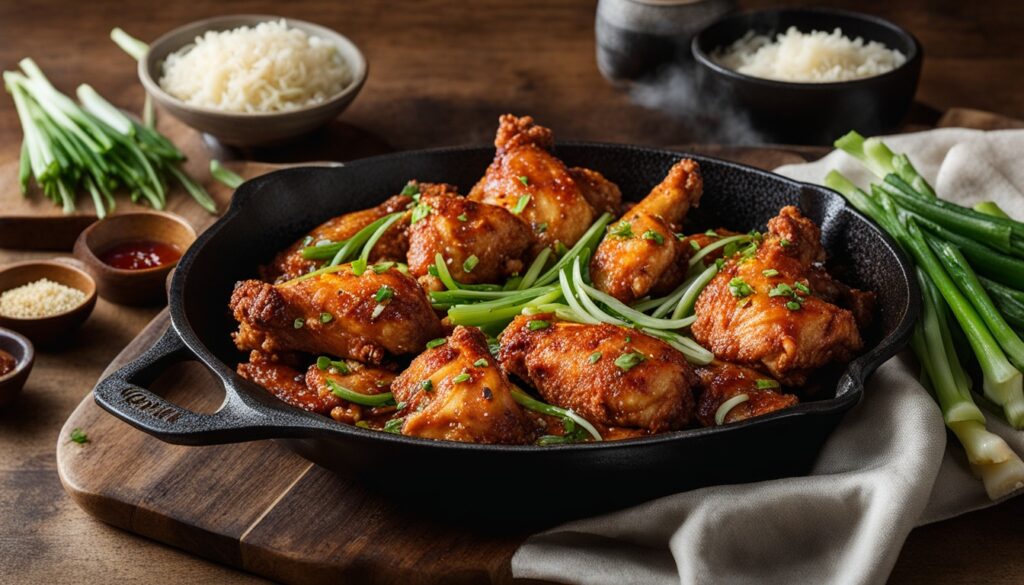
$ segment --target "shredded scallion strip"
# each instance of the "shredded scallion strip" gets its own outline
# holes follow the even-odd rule
[[[728,414],[733,408],[749,400],[749,397],[745,392],[732,397],[721,404],[719,408],[716,410],[715,419],[716,425],[723,425]]]

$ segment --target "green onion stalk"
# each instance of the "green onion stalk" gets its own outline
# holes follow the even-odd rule
[[[969,463],[982,479],[988,496],[994,500],[1009,494],[1024,485],[1024,463],[1002,438],[987,430],[985,417],[974,402],[970,392],[970,380],[960,364],[948,325],[947,307],[935,286],[924,272],[919,268],[915,271],[922,290],[922,315],[915,327],[911,345],[920,361],[931,390],[940,406],[945,423],[965,449]]]
[[[873,147],[857,135],[850,134],[836,142],[836,146],[862,160],[877,177],[890,179],[885,183],[891,188],[873,184],[870,197],[836,172],[830,173],[825,184],[840,192],[859,210],[869,216],[893,236],[910,253],[944,300],[963,331],[973,353],[981,366],[985,396],[1001,407],[1008,421],[1016,428],[1024,428],[1024,396],[1020,366],[1024,364],[1020,339],[1003,318],[974,272],[968,257],[982,258],[987,266],[1013,266],[1010,258],[989,246],[1005,248],[1015,229],[1012,220],[994,223],[983,223],[995,218],[930,197],[927,193],[909,194],[907,188],[891,178],[892,170],[883,164],[889,157],[879,145]],[[965,246],[959,250],[944,237],[947,232],[973,244],[969,253]],[[913,177],[900,177],[904,183],[913,185]]]

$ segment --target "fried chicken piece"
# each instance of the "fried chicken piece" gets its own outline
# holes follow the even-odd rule
[[[396,378],[391,386],[395,399],[406,406],[398,415],[404,415],[402,434],[427,438],[479,443],[522,444],[532,443],[536,436],[535,425],[512,397],[510,383],[490,353],[486,338],[479,329],[458,326],[444,344],[426,351],[412,361],[409,367]]]
[[[827,301],[852,312],[863,335],[872,322],[874,316],[876,303],[876,294],[872,291],[862,291],[851,287],[834,278],[823,268],[815,266],[808,273],[809,286],[820,296]]]
[[[825,257],[818,228],[794,207],[788,205],[768,223],[769,231],[751,258],[731,258],[700,295],[695,307],[696,321],[691,328],[696,340],[722,360],[754,368],[766,372],[787,386],[800,386],[814,370],[832,363],[846,363],[864,346],[853,313],[824,300],[807,277]]]
[[[643,200],[627,212],[619,222],[611,226],[607,235],[598,247],[590,264],[591,277],[597,288],[627,303],[651,294],[666,294],[683,282],[692,248],[674,236],[690,207],[698,205],[702,192],[702,181],[697,163],[685,158],[673,166],[663,181]]]
[[[741,394],[747,395],[748,399],[732,407],[724,417],[724,423],[736,422],[791,407],[799,403],[796,396],[781,392],[778,382],[754,370],[716,360],[709,364],[694,368],[699,379],[696,415],[699,422],[705,427],[716,426],[716,412],[728,400]]]
[[[303,374],[291,366],[281,363],[256,359],[251,359],[250,362],[240,363],[236,370],[241,377],[252,382],[265,389],[287,404],[311,412],[322,414],[326,414],[331,410],[316,391],[311,389],[306,385]]]
[[[434,264],[436,254],[441,254],[453,278],[460,283],[474,284],[502,282],[508,275],[521,272],[524,266],[523,257],[532,242],[529,227],[504,208],[449,195],[423,195],[419,204],[430,208],[429,214],[412,224],[409,229],[408,265],[411,274],[419,278],[425,289],[436,289],[436,277],[428,276],[428,267]]]
[[[258,350],[269,353],[292,351],[332,355],[372,364],[380,364],[387,354],[400,355],[420,351],[428,341],[443,334],[441,324],[424,292],[412,277],[392,267],[379,274],[370,268],[357,277],[348,265],[344,265],[339,271],[276,285],[250,279],[237,284],[229,305],[240,327],[233,340],[241,350]]]
[[[599,214],[606,212],[613,215],[618,215],[622,204],[622,194],[618,186],[596,171],[579,167],[569,168],[569,173],[580,188],[585,199]]]
[[[331,218],[278,254],[270,264],[260,269],[263,280],[281,282],[307,273],[320,266],[322,262],[304,259],[301,249],[322,241],[338,242],[349,238],[375,221],[392,213],[404,211],[414,202],[412,197],[402,194],[393,196],[377,206]],[[406,233],[409,223],[409,213],[391,226],[374,247],[369,258],[372,263],[382,260],[403,260],[409,247]],[[410,181],[409,185],[414,186],[424,195],[458,194],[453,185]]]
[[[691,256],[711,244],[713,244],[723,238],[738,235],[740,233],[723,228],[718,228],[700,233],[688,235],[682,240],[683,244],[691,249]],[[724,246],[713,250],[703,257],[704,264],[708,265],[715,260],[722,257],[724,253]]]
[[[352,360],[338,362],[326,369],[322,369],[315,363],[309,366],[304,379],[306,387],[316,392],[333,419],[339,422],[354,424],[362,420],[379,421],[396,411],[394,406],[371,407],[350,402],[341,398],[334,393],[329,381],[341,387],[360,394],[373,395],[389,392],[390,386],[396,375],[392,372],[379,368],[368,366]]]
[[[692,387],[695,381],[693,371],[680,352],[661,341],[635,330],[606,324],[592,325],[553,321],[553,315],[540,314],[531,316],[518,315],[500,336],[499,360],[506,371],[528,381],[546,401],[564,408],[570,408],[593,423],[608,426],[638,428],[653,432],[675,430],[686,426],[692,418],[694,403]],[[529,325],[533,321],[546,321],[548,326]]]
[[[558,242],[570,247],[583,235],[598,215],[587,196],[603,203],[612,196],[606,187],[595,187],[597,173],[575,176],[585,178],[586,189],[579,184],[565,164],[550,152],[554,144],[550,129],[535,125],[530,116],[520,118],[508,114],[501,116],[495,143],[496,157],[484,175],[467,196],[472,200],[499,206],[510,210],[530,227],[535,237],[532,255]]]

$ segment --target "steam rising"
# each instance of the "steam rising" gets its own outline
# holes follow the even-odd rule
[[[766,141],[765,136],[753,128],[748,114],[739,108],[726,96],[709,94],[700,90],[697,77],[698,73],[696,66],[691,62],[683,64],[664,65],[655,72],[632,84],[630,91],[632,101],[646,108],[662,111],[681,121],[687,128],[687,137],[695,142],[729,144],[760,144]]]

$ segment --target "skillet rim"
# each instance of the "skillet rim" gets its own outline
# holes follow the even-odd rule
[[[331,440],[383,441],[412,448],[435,450],[446,449],[518,454],[617,450],[690,440],[699,442],[726,433],[741,433],[755,427],[780,425],[794,418],[809,417],[820,419],[839,415],[853,408],[864,397],[866,377],[906,347],[920,311],[920,295],[909,258],[890,236],[872,221],[847,203],[840,194],[824,186],[799,181],[762,169],[692,152],[617,143],[584,141],[555,142],[555,151],[562,147],[625,151],[714,162],[732,172],[758,175],[770,181],[779,182],[838,202],[840,209],[869,230],[895,259],[909,299],[893,331],[847,365],[835,384],[837,397],[800,403],[794,407],[722,426],[691,428],[644,437],[607,441],[549,445],[514,445],[473,443],[428,439],[383,432],[344,424],[310,426],[310,437]],[[388,160],[401,160],[431,154],[454,154],[494,150],[493,146],[463,145],[396,152],[358,159],[334,167],[312,166],[291,167],[274,171],[247,181],[235,191],[228,209],[214,224],[202,232],[178,263],[169,288],[169,312],[173,329],[194,357],[224,380],[232,379],[238,391],[265,391],[253,383],[244,379],[213,354],[192,328],[183,304],[183,289],[195,258],[202,254],[207,243],[238,216],[260,190],[260,186],[268,177],[313,172],[344,172]],[[255,403],[247,407],[265,417],[281,407],[314,423],[324,417],[282,403],[273,407]],[[225,405],[232,390],[226,388]],[[256,431],[261,427],[255,423],[250,426]],[[846,387],[846,393],[838,395]]]

